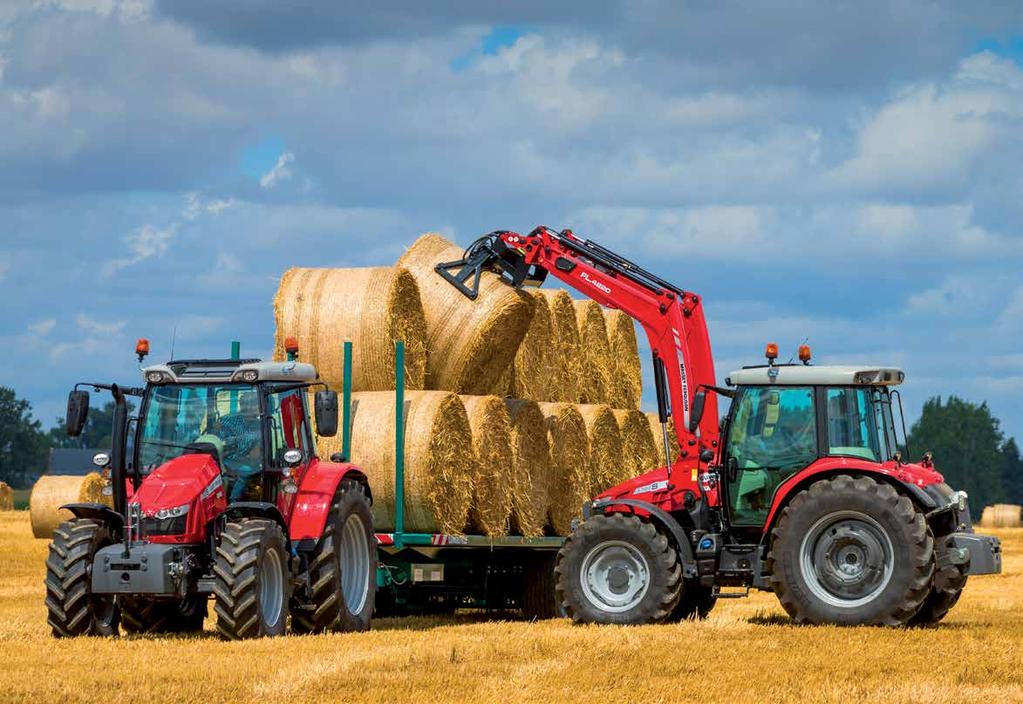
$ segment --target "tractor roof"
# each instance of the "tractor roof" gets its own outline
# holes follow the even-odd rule
[[[160,372],[164,375],[164,380],[158,383],[213,383],[244,382],[250,383],[270,381],[287,382],[315,381],[318,377],[315,367],[310,364],[292,361],[268,362],[255,359],[231,360],[218,360],[200,359],[198,360],[176,360],[147,367],[142,370],[147,381],[151,380],[151,373]],[[248,374],[242,375],[246,372],[255,372],[255,376]]]
[[[812,366],[800,364],[784,364],[771,367],[766,365],[743,368],[732,372],[726,379],[727,385],[819,385],[838,386],[861,385],[886,386],[900,384],[904,379],[904,373],[900,368],[845,365],[834,365]]]

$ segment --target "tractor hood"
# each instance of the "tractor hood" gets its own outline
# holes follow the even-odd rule
[[[139,504],[143,516],[150,516],[163,509],[173,509],[186,505],[193,505],[197,498],[212,499],[219,494],[223,500],[224,490],[220,468],[212,456],[205,454],[186,454],[168,461],[149,474],[132,497],[132,504]]]

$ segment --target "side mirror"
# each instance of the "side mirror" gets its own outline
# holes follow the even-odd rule
[[[338,429],[338,401],[337,392],[330,390],[323,390],[315,392],[315,420],[318,435],[325,437],[335,437]]]
[[[706,398],[706,391],[701,389],[695,395],[693,399],[690,411],[689,430],[692,433],[696,431],[702,419],[704,413]]]
[[[70,392],[68,399],[66,417],[66,431],[68,436],[72,437],[76,437],[80,436],[85,426],[88,414],[90,402],[89,392],[82,390],[75,390]]]

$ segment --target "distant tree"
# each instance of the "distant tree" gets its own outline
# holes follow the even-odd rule
[[[30,485],[36,476],[42,472],[49,443],[46,435],[41,428],[41,422],[32,418],[30,403],[26,400],[17,398],[15,391],[8,387],[0,386],[0,480],[16,488],[24,488]]]
[[[954,488],[966,490],[970,496],[971,509],[977,516],[984,506],[1004,500],[1006,495],[1003,479],[1005,471],[1005,456],[1003,452],[1003,438],[998,419],[993,417],[985,403],[975,404],[951,395],[944,405],[940,397],[931,398],[925,403],[920,417],[911,429],[909,443],[917,459],[922,452],[931,450],[937,468]]]
[[[112,427],[114,407],[113,401],[109,401],[100,408],[91,407],[89,411],[84,429],[79,437],[69,437],[66,432],[65,418],[61,417],[56,420],[56,425],[48,431],[49,439],[53,447],[68,448],[85,448],[110,449],[112,442]],[[127,402],[129,414],[135,409],[131,401]]]
[[[1010,438],[1002,445],[1002,483],[1006,502],[1014,504],[1023,504],[1023,459],[1020,455],[1020,451],[1014,438]]]

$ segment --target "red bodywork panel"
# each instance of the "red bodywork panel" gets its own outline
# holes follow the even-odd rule
[[[199,543],[205,541],[207,524],[227,508],[226,496],[219,467],[211,456],[204,454],[189,454],[173,458],[151,472],[143,481],[131,497],[131,503],[139,503],[144,517],[153,517],[159,509],[168,509],[189,505],[185,532],[179,535],[158,535],[145,537],[153,543]]]
[[[306,468],[291,507],[291,514],[285,516],[288,521],[290,537],[293,542],[308,539],[318,540],[322,534],[331,503],[342,480],[355,476],[362,477],[361,471],[354,464],[326,462],[314,458]]]

